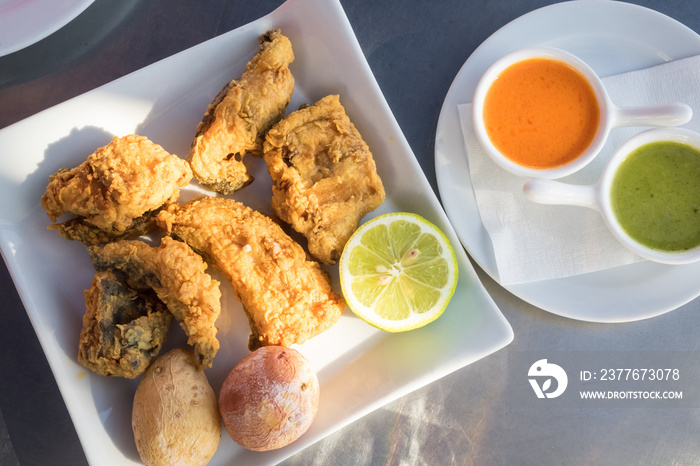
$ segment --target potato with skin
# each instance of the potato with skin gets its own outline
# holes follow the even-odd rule
[[[148,466],[159,465],[186,465],[190,466],[207,464],[216,451],[220,440],[222,428],[216,396],[203,371],[198,365],[194,354],[186,349],[174,349],[155,360],[144,373],[135,394],[132,415],[132,425],[137,449],[143,462]]]
[[[300,353],[292,348],[277,346],[266,346],[258,349],[239,362],[232,370],[223,383],[219,397],[219,405],[225,428],[233,440],[244,448],[256,451],[266,451],[281,448],[295,441],[309,428],[317,412],[319,399],[319,385],[317,377],[308,360]]]

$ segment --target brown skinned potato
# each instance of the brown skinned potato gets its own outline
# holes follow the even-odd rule
[[[216,397],[202,369],[198,367],[194,353],[185,349],[174,349],[163,355],[151,364],[144,374],[135,393],[132,415],[132,425],[137,449],[145,465],[205,465],[215,453],[220,440],[222,427]]]
[[[265,451],[284,447],[299,438],[312,423],[318,409],[319,387],[317,376],[310,364],[302,354],[291,348],[276,346],[266,346],[258,349],[239,362],[232,370],[223,383],[219,397],[220,410],[226,430],[234,441],[245,448],[256,451]]]

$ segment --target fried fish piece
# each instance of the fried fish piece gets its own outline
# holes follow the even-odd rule
[[[263,140],[266,131],[284,115],[294,88],[294,79],[288,67],[294,58],[291,42],[277,28],[260,35],[258,52],[248,64],[240,79],[231,81],[222,89],[209,106],[197,129],[189,154],[189,160],[196,178],[202,184],[224,195],[231,194],[253,181],[242,160],[247,153],[261,157]]]
[[[120,233],[112,231],[105,231],[93,226],[80,217],[76,217],[59,224],[50,225],[48,229],[57,231],[64,239],[79,241],[86,245],[98,245],[123,240],[133,239],[153,232],[157,227],[155,222],[155,218],[162,207],[146,212],[142,216],[135,219],[127,229]]]
[[[385,191],[370,150],[347,115],[337,95],[328,95],[314,104],[291,113],[268,132],[264,145],[264,157],[273,182],[272,206],[279,217],[308,239],[308,248],[311,255],[324,264],[333,264],[337,262],[346,243],[365,215],[378,207],[385,199]]]
[[[128,378],[135,378],[142,374],[159,352],[169,330],[172,318],[166,307],[152,292],[140,293],[128,287],[121,278],[111,271],[96,272],[89,290],[85,291],[86,312],[83,318],[83,326],[80,336],[78,360],[82,365],[96,373],[107,376],[120,376]]]
[[[123,137],[116,137],[107,145],[96,150],[84,163],[72,169],[62,169],[51,176],[46,190],[40,202],[53,223],[63,214],[69,213],[79,216],[62,224],[50,225],[50,229],[58,230],[62,236],[88,244],[100,244],[120,239],[129,239],[148,232],[155,227],[149,214],[169,203],[176,202],[179,196],[179,189],[189,183],[193,176],[187,161],[169,153],[143,136],[128,135]]]
[[[188,344],[193,346],[200,365],[204,367],[211,367],[213,359],[219,348],[219,343],[216,336],[218,331],[215,323],[221,312],[221,295],[218,281],[213,278],[205,271],[208,265],[186,244],[165,236],[159,247],[153,247],[141,241],[120,241],[100,246],[92,246],[88,248],[93,265],[97,271],[120,271],[125,275],[127,285],[137,291],[153,290],[157,296],[180,323],[188,338]]]
[[[288,346],[296,343],[300,344],[326,330],[336,323],[345,308],[344,300],[331,287],[330,278],[315,261],[308,260],[304,249],[285,233],[272,219],[233,200],[224,198],[202,197],[181,205],[172,205],[159,214],[157,220],[160,227],[173,236],[186,242],[226,276],[248,317],[251,329],[249,348],[253,350],[261,346],[274,345]]]

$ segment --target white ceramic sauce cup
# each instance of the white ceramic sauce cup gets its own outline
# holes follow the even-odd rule
[[[493,161],[506,170],[517,176],[532,178],[556,179],[569,175],[583,168],[595,158],[604,145],[611,129],[616,127],[643,126],[675,126],[687,123],[692,117],[692,110],[688,105],[681,103],[643,107],[618,107],[612,103],[599,77],[587,64],[577,57],[563,50],[545,47],[534,47],[516,50],[502,57],[487,69],[476,86],[472,104],[473,127],[480,144]],[[552,168],[533,168],[516,163],[500,152],[490,140],[485,125],[483,115],[485,98],[492,84],[505,69],[516,63],[532,58],[546,58],[560,61],[574,68],[588,81],[594,92],[599,105],[600,115],[598,127],[592,141],[586,150],[578,157],[566,164]]]
[[[621,244],[640,256],[653,261],[668,264],[681,264],[694,262],[700,260],[700,246],[684,251],[672,252],[662,251],[645,246],[628,235],[618,222],[611,205],[611,193],[612,183],[618,168],[634,150],[649,143],[660,141],[673,141],[682,143],[700,150],[700,134],[683,128],[656,128],[639,133],[628,140],[617,149],[608,162],[598,182],[594,185],[574,185],[546,179],[536,179],[527,181],[522,188],[525,196],[532,201],[540,204],[580,206],[598,210],[611,232]]]

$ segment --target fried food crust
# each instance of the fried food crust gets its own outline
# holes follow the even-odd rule
[[[310,106],[291,113],[268,132],[264,145],[264,157],[273,182],[273,192],[272,205],[278,216],[307,238],[309,253],[324,264],[336,264],[346,243],[365,215],[378,207],[385,199],[385,191],[370,150],[347,115],[337,95],[329,95]]]
[[[159,226],[171,235],[186,242],[226,276],[248,317],[251,329],[249,348],[253,350],[261,346],[274,345],[288,346],[296,343],[300,344],[326,330],[336,323],[345,307],[343,299],[331,287],[330,278],[315,261],[308,260],[304,249],[285,233],[272,219],[233,200],[224,198],[202,197],[181,205],[173,205],[159,214],[157,219]]]
[[[277,28],[259,36],[260,49],[249,63],[241,77],[228,83],[218,94],[208,108],[203,119],[198,125],[188,158],[196,178],[202,184],[224,195],[231,194],[249,184],[253,179],[243,162],[243,157],[248,153],[258,156],[262,155],[263,138],[268,129],[284,115],[294,88],[294,79],[288,67],[294,58],[291,42]]]
[[[98,374],[109,376],[119,376],[129,378],[135,378],[142,374],[159,352],[166,338],[172,318],[165,305],[152,293],[140,293],[128,287],[121,278],[111,271],[96,272],[89,290],[85,291],[86,312],[83,318],[83,327],[81,331],[78,354],[78,361],[85,367]]]
[[[77,217],[68,220],[62,223],[49,225],[47,229],[57,231],[64,239],[79,241],[86,245],[98,245],[123,240],[134,239],[140,236],[149,234],[158,229],[154,219],[162,207],[157,209],[146,212],[141,216],[133,220],[132,224],[123,232],[105,231],[91,225],[81,218]]]
[[[68,213],[75,214],[78,218],[49,228],[59,231],[62,236],[89,244],[100,244],[118,239],[131,238],[152,230],[153,222],[143,220],[148,218],[148,213],[177,200],[179,196],[179,188],[188,184],[193,176],[187,161],[169,153],[143,136],[129,135],[123,137],[116,137],[107,145],[96,150],[84,163],[72,169],[62,169],[51,176],[46,190],[40,202],[53,223],[62,215]]]
[[[221,312],[221,295],[218,281],[213,279],[206,271],[207,266],[203,259],[184,243],[165,236],[157,249],[141,241],[120,241],[101,246],[93,246],[88,248],[93,265],[97,271],[120,271],[125,275],[128,286],[135,290],[153,290],[158,297],[181,325],[188,337],[188,344],[193,346],[201,367],[211,367],[213,359],[219,348],[219,343],[216,337],[218,330],[215,324]]]

